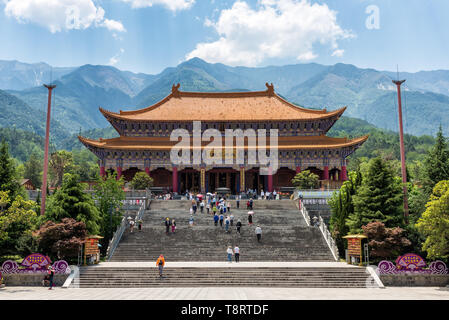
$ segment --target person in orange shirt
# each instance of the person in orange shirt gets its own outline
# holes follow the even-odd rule
[[[163,255],[161,254],[157,260],[156,263],[157,268],[158,266],[160,278],[162,278],[162,276],[163,268],[165,264],[165,260]]]

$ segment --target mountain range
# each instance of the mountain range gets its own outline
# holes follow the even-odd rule
[[[86,65],[75,68],[53,68],[45,63],[27,64],[14,61],[0,61],[0,111],[7,113],[0,120],[0,126],[5,127],[12,126],[41,133],[44,124],[43,117],[46,111],[47,91],[41,84],[50,82],[50,73],[55,85],[52,133],[58,135],[57,139],[62,140],[79,131],[107,127],[109,125],[98,110],[100,106],[111,111],[130,110],[149,106],[170,94],[173,83],[180,83],[182,91],[231,91],[266,90],[265,83],[273,83],[278,94],[297,105],[309,108],[333,110],[347,105],[346,116],[362,119],[380,128],[398,131],[398,125],[396,88],[391,81],[397,77],[396,73],[371,69],[364,69],[348,64],[339,64],[328,66],[315,63],[251,68],[245,67],[232,67],[221,64],[210,64],[198,58],[193,58],[174,67],[167,68],[160,73],[155,75],[122,71],[112,66]],[[403,114],[406,133],[417,135],[429,134],[434,135],[441,123],[445,134],[449,136],[449,71],[438,70],[413,73],[401,73],[400,77],[408,79],[403,87]]]

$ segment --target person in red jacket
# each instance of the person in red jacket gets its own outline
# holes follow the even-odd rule
[[[158,266],[160,278],[162,278],[162,276],[163,268],[165,264],[165,260],[163,255],[161,254],[157,260],[156,263],[157,268]]]

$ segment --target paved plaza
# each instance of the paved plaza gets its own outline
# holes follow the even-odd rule
[[[384,289],[372,288],[365,289],[327,288],[254,288],[228,287],[170,288],[109,288],[105,289],[79,288],[68,289],[56,288],[50,291],[46,288],[38,287],[7,287],[0,289],[0,300],[449,300],[449,288],[427,287],[388,287]]]

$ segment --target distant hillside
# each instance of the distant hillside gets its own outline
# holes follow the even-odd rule
[[[4,91],[0,90],[0,127],[6,127],[19,129],[34,133],[42,137],[45,137],[46,120],[46,111],[45,114],[42,110],[36,110],[32,108],[26,103],[14,96]],[[57,120],[52,119],[51,126],[51,141],[55,143],[68,137],[68,133]]]
[[[30,155],[34,153],[38,154],[43,160],[44,148],[44,138],[34,133],[25,131],[19,129],[13,128],[0,128],[0,141],[6,141],[9,146],[9,151],[12,156],[19,161],[24,162],[28,160]],[[49,149],[54,150],[54,145]]]
[[[232,67],[221,64],[211,64],[197,58],[183,62],[176,67],[171,67],[156,75],[138,74],[119,70],[114,67],[86,65],[75,69],[68,73],[64,70],[56,81],[54,118],[62,124],[67,132],[73,134],[78,132],[108,126],[107,122],[98,110],[100,106],[110,111],[131,110],[146,107],[155,103],[169,94],[174,83],[180,83],[182,91],[225,91],[266,90],[265,82],[273,83],[277,93],[292,102],[308,108],[333,110],[347,105],[345,116],[363,119],[382,129],[397,131],[398,125],[395,87],[390,81],[397,76],[391,72],[385,72],[372,69],[362,69],[352,65],[340,63],[332,66],[326,66],[313,63],[282,66],[273,66],[257,68]],[[403,89],[403,111],[406,132],[414,135],[435,134],[437,126],[441,123],[445,136],[449,134],[449,71],[439,70],[422,72],[400,74],[408,79]],[[43,110],[46,100],[46,90],[41,86],[22,90],[14,90],[8,91],[36,110]]]
[[[64,75],[71,72],[76,68],[63,68],[53,67],[45,63],[39,63],[29,64],[16,61],[6,61],[0,60],[0,89],[7,90],[21,90],[39,86],[52,80],[58,79]]]

